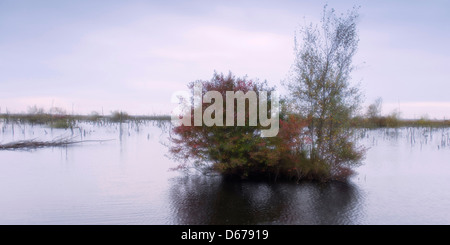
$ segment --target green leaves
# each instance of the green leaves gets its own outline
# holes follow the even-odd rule
[[[360,93],[358,88],[350,84],[350,75],[353,69],[352,58],[356,52],[359,40],[357,33],[357,27],[356,23],[358,18],[357,8],[354,8],[345,15],[337,15],[333,9],[329,10],[325,6],[321,25],[308,25],[300,30],[302,43],[296,42],[295,52],[296,56],[292,78],[288,84],[288,90],[291,91],[289,99],[295,109],[293,112],[311,118],[309,126],[310,137],[313,141],[309,151],[310,159],[315,166],[323,165],[323,169],[329,169],[329,175],[333,176],[335,169],[343,169],[340,166],[355,162],[363,157],[363,151],[356,148],[352,141],[353,130],[350,126],[351,120],[360,105]]]

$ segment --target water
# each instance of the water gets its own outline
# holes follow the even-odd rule
[[[106,125],[81,123],[79,128],[73,130],[51,129],[39,126],[0,124],[0,142],[35,138],[47,140],[60,136],[71,137],[82,140],[113,140],[100,143],[91,142],[69,147],[40,149],[31,151],[0,151],[0,224],[450,224],[450,154],[449,129],[423,129],[377,130],[361,132],[361,143],[369,148],[362,166],[356,168],[357,174],[347,183],[336,182],[323,184],[307,182],[299,183],[226,182],[217,176],[186,175],[168,170],[177,165],[166,156],[167,132],[149,123],[140,125],[133,123]]]

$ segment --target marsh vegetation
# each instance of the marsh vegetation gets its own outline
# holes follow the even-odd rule
[[[74,140],[87,142],[66,147],[46,147],[28,151],[6,150],[0,151],[1,209],[4,213],[0,218],[1,224],[415,224],[446,224],[450,219],[449,203],[450,197],[445,187],[450,184],[448,160],[450,156],[450,128],[437,127],[357,128],[354,136],[357,143],[368,148],[363,165],[355,167],[356,174],[350,177],[350,181],[318,183],[304,179],[299,183],[282,181],[232,181],[220,175],[207,176],[193,172],[187,175],[183,172],[167,170],[176,167],[177,163],[166,157],[168,150],[163,143],[168,143],[170,136],[170,120],[165,127],[157,126],[157,121],[103,123],[84,121],[77,124],[79,128],[74,129]],[[13,124],[1,121],[0,142],[5,143],[20,140],[38,139],[43,141],[71,137],[71,129],[52,129],[45,125]],[[100,140],[110,141],[88,143],[89,140]]]
[[[271,105],[261,114],[261,102],[253,103],[248,97],[243,99],[245,116],[241,117],[228,118],[228,110],[221,105],[213,110],[207,105],[196,105],[192,109],[194,116],[187,118],[188,124],[171,127],[169,148],[172,158],[180,163],[175,169],[186,170],[191,168],[199,170],[204,173],[213,172],[228,177],[241,179],[292,180],[317,180],[321,181],[338,180],[345,181],[354,173],[353,168],[359,166],[366,153],[366,148],[357,142],[356,130],[368,128],[435,127],[450,126],[450,121],[433,121],[424,117],[418,120],[401,120],[398,110],[386,116],[381,115],[382,100],[378,99],[368,107],[364,115],[359,114],[362,94],[357,85],[351,84],[351,76],[354,66],[352,61],[359,44],[357,24],[359,16],[358,8],[354,8],[341,15],[325,6],[320,23],[303,26],[295,35],[295,58],[290,77],[284,84],[289,92],[281,101],[279,116],[275,120],[280,131],[273,137],[261,137],[268,127],[260,120],[250,121],[250,111],[274,120],[273,113],[279,109],[272,107],[273,95],[263,100]],[[39,125],[54,129],[62,129],[70,132],[70,138],[75,135],[86,136],[86,131],[80,124],[93,124],[101,126],[117,125],[121,139],[125,132],[124,125],[133,125],[139,132],[140,125],[147,122],[153,122],[161,125],[170,123],[171,116],[160,115],[146,116],[133,116],[124,111],[114,111],[106,116],[93,111],[90,115],[80,115],[68,114],[63,108],[53,107],[47,110],[33,105],[25,114],[1,114],[0,119],[10,126],[14,135],[15,125]],[[222,96],[229,92],[252,94],[264,92],[274,93],[275,87],[268,87],[266,82],[236,77],[230,71],[229,75],[215,73],[210,81],[200,81],[202,88],[199,92],[202,96],[214,90],[223,102]],[[8,142],[0,146],[0,149],[11,149],[65,146],[81,141],[70,141],[66,138],[43,141],[36,141],[32,138],[28,141]],[[213,125],[195,125],[197,110],[211,118]],[[229,119],[238,121],[238,126],[228,125]],[[214,105],[218,103],[218,97],[208,100]],[[195,98],[194,84],[188,85]],[[235,105],[230,111],[238,111]]]
[[[166,128],[170,121],[170,116],[163,115],[145,116],[131,116],[124,112],[120,112],[116,111],[107,116],[101,116],[97,113],[92,113],[89,115],[69,115],[62,109],[57,109],[58,113],[54,113],[54,108],[47,111],[43,108],[38,108],[34,106],[30,108],[28,113],[18,114],[0,114],[1,133],[4,135],[10,133],[12,136],[8,142],[4,142],[5,138],[0,139],[0,150],[30,150],[48,147],[66,147],[72,145],[90,142],[102,143],[106,139],[95,139],[85,140],[86,135],[93,134],[92,130],[86,130],[92,125],[108,128],[115,125],[119,130],[121,136],[125,133],[131,130],[135,130],[139,131],[139,128],[148,123],[155,125],[161,128]],[[37,128],[44,129],[44,135],[52,135],[53,130],[62,130],[66,134],[44,140],[42,138],[27,138],[16,141],[14,135],[19,134],[26,135],[27,128]],[[35,131],[30,131],[33,135]],[[125,131],[124,127],[128,128]]]

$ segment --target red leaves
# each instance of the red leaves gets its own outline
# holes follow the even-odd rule
[[[208,166],[222,174],[238,176],[242,178],[261,176],[271,177],[280,175],[293,176],[299,177],[306,158],[301,155],[302,146],[309,142],[306,134],[309,121],[292,115],[280,121],[280,133],[275,137],[264,138],[260,136],[261,125],[253,126],[234,127],[228,126],[220,127],[214,126],[210,127],[204,126],[183,126],[175,127],[172,131],[172,139],[171,154],[183,161],[192,160],[197,168],[199,162],[205,162],[204,166]],[[203,93],[210,91],[219,91],[224,97],[227,91],[241,91],[245,93],[249,91],[273,91],[273,88],[268,88],[266,84],[234,77],[230,74],[226,76],[216,74],[211,81],[202,81]],[[188,164],[181,164],[181,169],[187,168]],[[209,106],[204,104],[203,111]],[[193,89],[193,82],[189,87]]]

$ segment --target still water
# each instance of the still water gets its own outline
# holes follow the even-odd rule
[[[362,165],[355,169],[357,173],[346,183],[337,182],[322,184],[307,182],[295,183],[225,182],[218,176],[187,175],[168,170],[177,165],[166,156],[168,133],[152,123],[142,124],[130,123],[105,125],[80,123],[78,128],[72,130],[54,129],[37,126],[0,123],[0,143],[29,139],[49,140],[58,137],[73,137],[80,140],[111,140],[103,142],[89,142],[69,147],[40,149],[31,151],[0,151],[0,224],[450,224],[450,129],[386,129],[361,132],[359,142],[369,149]]]

